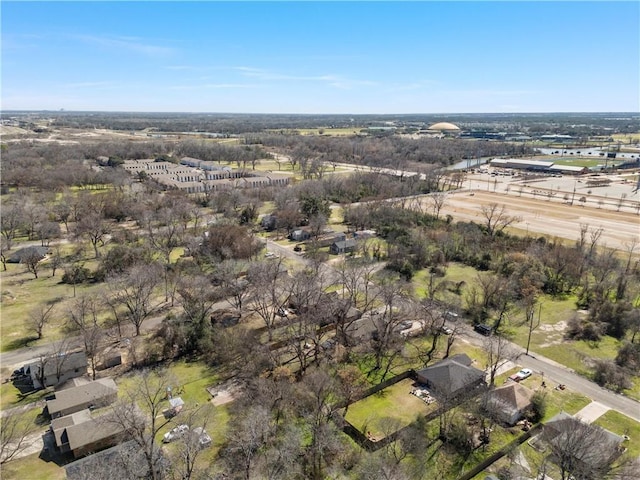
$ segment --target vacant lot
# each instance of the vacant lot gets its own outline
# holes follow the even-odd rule
[[[603,228],[600,245],[617,249],[624,250],[633,238],[637,238],[640,225],[640,217],[629,209],[619,212],[614,209],[609,209],[578,205],[577,201],[572,205],[562,203],[562,191],[556,200],[542,200],[525,193],[521,196],[513,189],[507,194],[499,189],[496,193],[479,190],[475,190],[472,197],[468,192],[449,195],[441,215],[451,215],[456,220],[474,221],[480,224],[484,223],[482,208],[493,203],[505,205],[508,215],[520,217],[520,221],[511,226],[524,234],[544,235],[574,240],[579,237],[581,225],[589,225],[592,229]]]

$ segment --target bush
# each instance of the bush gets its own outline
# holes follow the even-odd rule
[[[544,417],[546,413],[547,409],[547,403],[546,392],[542,391],[536,391],[532,397],[531,401],[532,403],[530,407],[525,414],[526,418],[533,423],[537,423],[541,421]]]
[[[80,266],[73,266],[65,270],[65,272],[62,277],[62,283],[69,284],[78,284],[89,281],[91,278],[91,271],[87,268]]]
[[[593,379],[599,386],[607,387],[619,392],[632,386],[628,373],[622,368],[617,365],[612,361],[608,360],[596,360],[595,365],[595,370],[593,375]]]
[[[640,372],[640,343],[634,343],[626,342],[619,350],[615,360],[616,364],[633,372]]]
[[[565,335],[567,338],[575,340],[584,340],[596,342],[600,340],[603,333],[603,326],[595,322],[580,319],[576,314],[568,322],[567,329]]]
[[[472,432],[469,428],[463,421],[456,419],[451,424],[448,430],[446,431],[444,440],[455,448],[460,453],[469,453],[472,451],[473,447],[471,439],[473,438]]]

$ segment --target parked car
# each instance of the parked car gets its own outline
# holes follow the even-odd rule
[[[442,333],[447,334],[445,335],[450,335],[453,333],[453,329],[445,325],[446,326],[442,326],[441,329]]]
[[[282,317],[286,317],[288,316],[290,312],[285,308],[283,307],[279,307],[276,313],[276,315]]]
[[[178,439],[184,436],[189,430],[189,425],[183,424],[175,427],[168,432],[163,436],[163,443],[169,443]]]
[[[477,324],[474,326],[474,330],[479,333],[486,336],[490,336],[492,333],[492,328],[489,326],[485,324]]]
[[[453,321],[458,320],[456,319],[460,316],[458,314],[452,311],[446,311],[444,315],[445,317],[446,318]]]
[[[519,382],[531,376],[532,374],[532,370],[525,368],[524,368],[515,374],[510,376],[509,378],[515,382]]]

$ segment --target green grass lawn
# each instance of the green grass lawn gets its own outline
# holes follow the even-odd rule
[[[51,277],[51,271],[45,264],[36,280],[31,273],[25,273],[23,265],[8,265],[8,270],[0,276],[2,287],[2,321],[0,325],[0,350],[4,351],[51,342],[62,338],[61,328],[64,321],[64,314],[73,300],[73,286],[60,283],[63,272],[58,270],[55,277]],[[59,304],[50,324],[46,326],[43,332],[43,338],[39,342],[33,334],[29,332],[26,323],[30,313],[36,306],[59,300]],[[105,286],[95,285],[76,285],[76,297],[85,294],[91,295],[99,292]]]
[[[349,406],[346,418],[349,422],[362,432],[370,432],[373,437],[379,439],[411,423],[421,416],[436,408],[436,404],[427,405],[426,403],[410,393],[413,388],[413,380],[406,379],[398,383]]]
[[[207,365],[202,362],[197,361],[191,362],[182,359],[168,365],[166,372],[168,376],[176,382],[175,385],[171,385],[173,392],[181,391],[178,395],[184,400],[187,405],[203,404],[209,401],[211,398],[210,394],[206,391],[206,387],[214,385],[218,379],[217,374],[210,369]],[[130,389],[135,389],[137,380],[137,373],[132,373],[121,378],[118,382],[120,389],[120,395],[122,396]]]
[[[471,288],[476,281],[477,276],[479,272],[472,267],[457,263],[452,262],[447,266],[445,277],[437,277],[433,279],[436,286],[444,282],[448,282],[454,284],[463,281],[467,284],[461,288],[461,294],[457,295],[447,289],[438,289],[436,297],[450,304],[459,305],[463,308],[465,307],[464,300],[464,291]],[[427,296],[427,291],[429,283],[429,273],[428,269],[422,269],[415,274],[412,280],[412,284],[414,288],[414,292],[418,298],[423,298]]]
[[[610,410],[595,421],[594,424],[604,428],[620,436],[625,435],[629,436],[630,440],[623,443],[632,457],[640,457],[640,427],[640,423],[614,410]]]
[[[37,453],[18,459],[10,461],[2,466],[0,470],[2,480],[29,480],[33,479],[42,480],[62,480],[66,479],[66,474],[64,468],[57,465],[53,462],[46,462],[39,458],[39,454]]]
[[[547,410],[542,421],[545,422],[549,420],[554,416],[562,411],[566,412],[573,415],[579,411],[591,402],[591,399],[579,393],[567,389],[563,390],[556,390],[552,388],[547,388]]]
[[[573,166],[589,167],[589,168],[604,164],[606,158],[598,156],[595,157],[591,156],[588,157],[584,156],[573,156],[561,157],[554,160],[554,164],[558,165]],[[617,161],[613,161],[612,162],[610,158],[607,163],[611,166],[622,163],[623,162]]]
[[[3,410],[32,403],[43,399],[53,391],[53,388],[49,388],[32,392],[24,395],[10,382],[0,384],[0,410]]]

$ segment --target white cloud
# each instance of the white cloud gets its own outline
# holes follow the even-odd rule
[[[254,88],[258,88],[259,85],[252,84],[230,83],[204,83],[206,84],[194,85],[176,85],[168,87],[169,89],[174,90],[191,90],[214,89],[233,89]]]
[[[336,88],[344,89],[348,89],[359,86],[369,86],[376,85],[376,83],[368,80],[358,80],[347,78],[339,75],[329,74],[304,76],[306,75],[295,75],[278,73],[258,68],[241,66],[231,68],[240,72],[243,75],[252,78],[268,81],[281,81],[304,82],[320,82]]]
[[[101,81],[97,82],[83,82],[71,83],[60,85],[64,88],[110,88],[116,86],[112,82]]]
[[[101,36],[85,35],[74,35],[72,37],[83,42],[117,50],[123,50],[148,56],[156,57],[169,56],[177,51],[173,48],[144,43],[141,38],[133,37]]]

